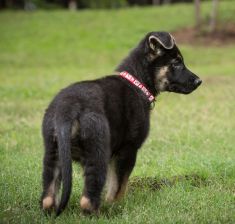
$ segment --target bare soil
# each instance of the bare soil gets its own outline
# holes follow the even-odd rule
[[[200,45],[213,46],[222,46],[231,44],[235,44],[235,24],[233,23],[229,23],[227,24],[220,24],[217,28],[213,33],[208,32],[208,29],[203,28],[199,31],[197,28],[193,27],[189,27],[178,30],[172,33],[175,38],[177,43],[196,44]]]

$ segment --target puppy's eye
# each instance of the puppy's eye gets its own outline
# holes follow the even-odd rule
[[[172,67],[174,68],[178,68],[181,67],[181,63],[178,61],[176,61],[172,63]]]

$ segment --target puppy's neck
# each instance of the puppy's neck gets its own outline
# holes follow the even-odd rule
[[[137,78],[140,81],[145,84],[145,85],[151,93],[155,96],[159,93],[158,92],[155,87],[154,82],[154,76],[150,74],[150,64],[146,56],[143,51],[142,51],[138,48],[137,48],[133,50],[128,57],[124,59],[120,65],[114,70],[118,72],[126,71]]]

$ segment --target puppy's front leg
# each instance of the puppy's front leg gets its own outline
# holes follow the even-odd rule
[[[116,200],[120,200],[125,194],[128,182],[129,177],[134,167],[136,160],[136,158],[137,150],[130,149],[130,146],[126,146],[128,147],[123,148],[122,152],[112,161],[109,167],[108,177],[107,182],[107,188],[106,201],[108,202],[112,202]]]

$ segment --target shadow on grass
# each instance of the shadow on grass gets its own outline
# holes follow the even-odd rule
[[[132,177],[129,183],[129,189],[134,190],[140,188],[142,189],[145,188],[156,191],[161,189],[164,187],[171,187],[179,183],[186,182],[193,186],[194,187],[198,187],[207,186],[209,183],[206,179],[205,177],[202,177],[196,174],[191,174],[187,175],[184,175],[174,176],[170,178],[166,178],[160,179],[156,177]]]

